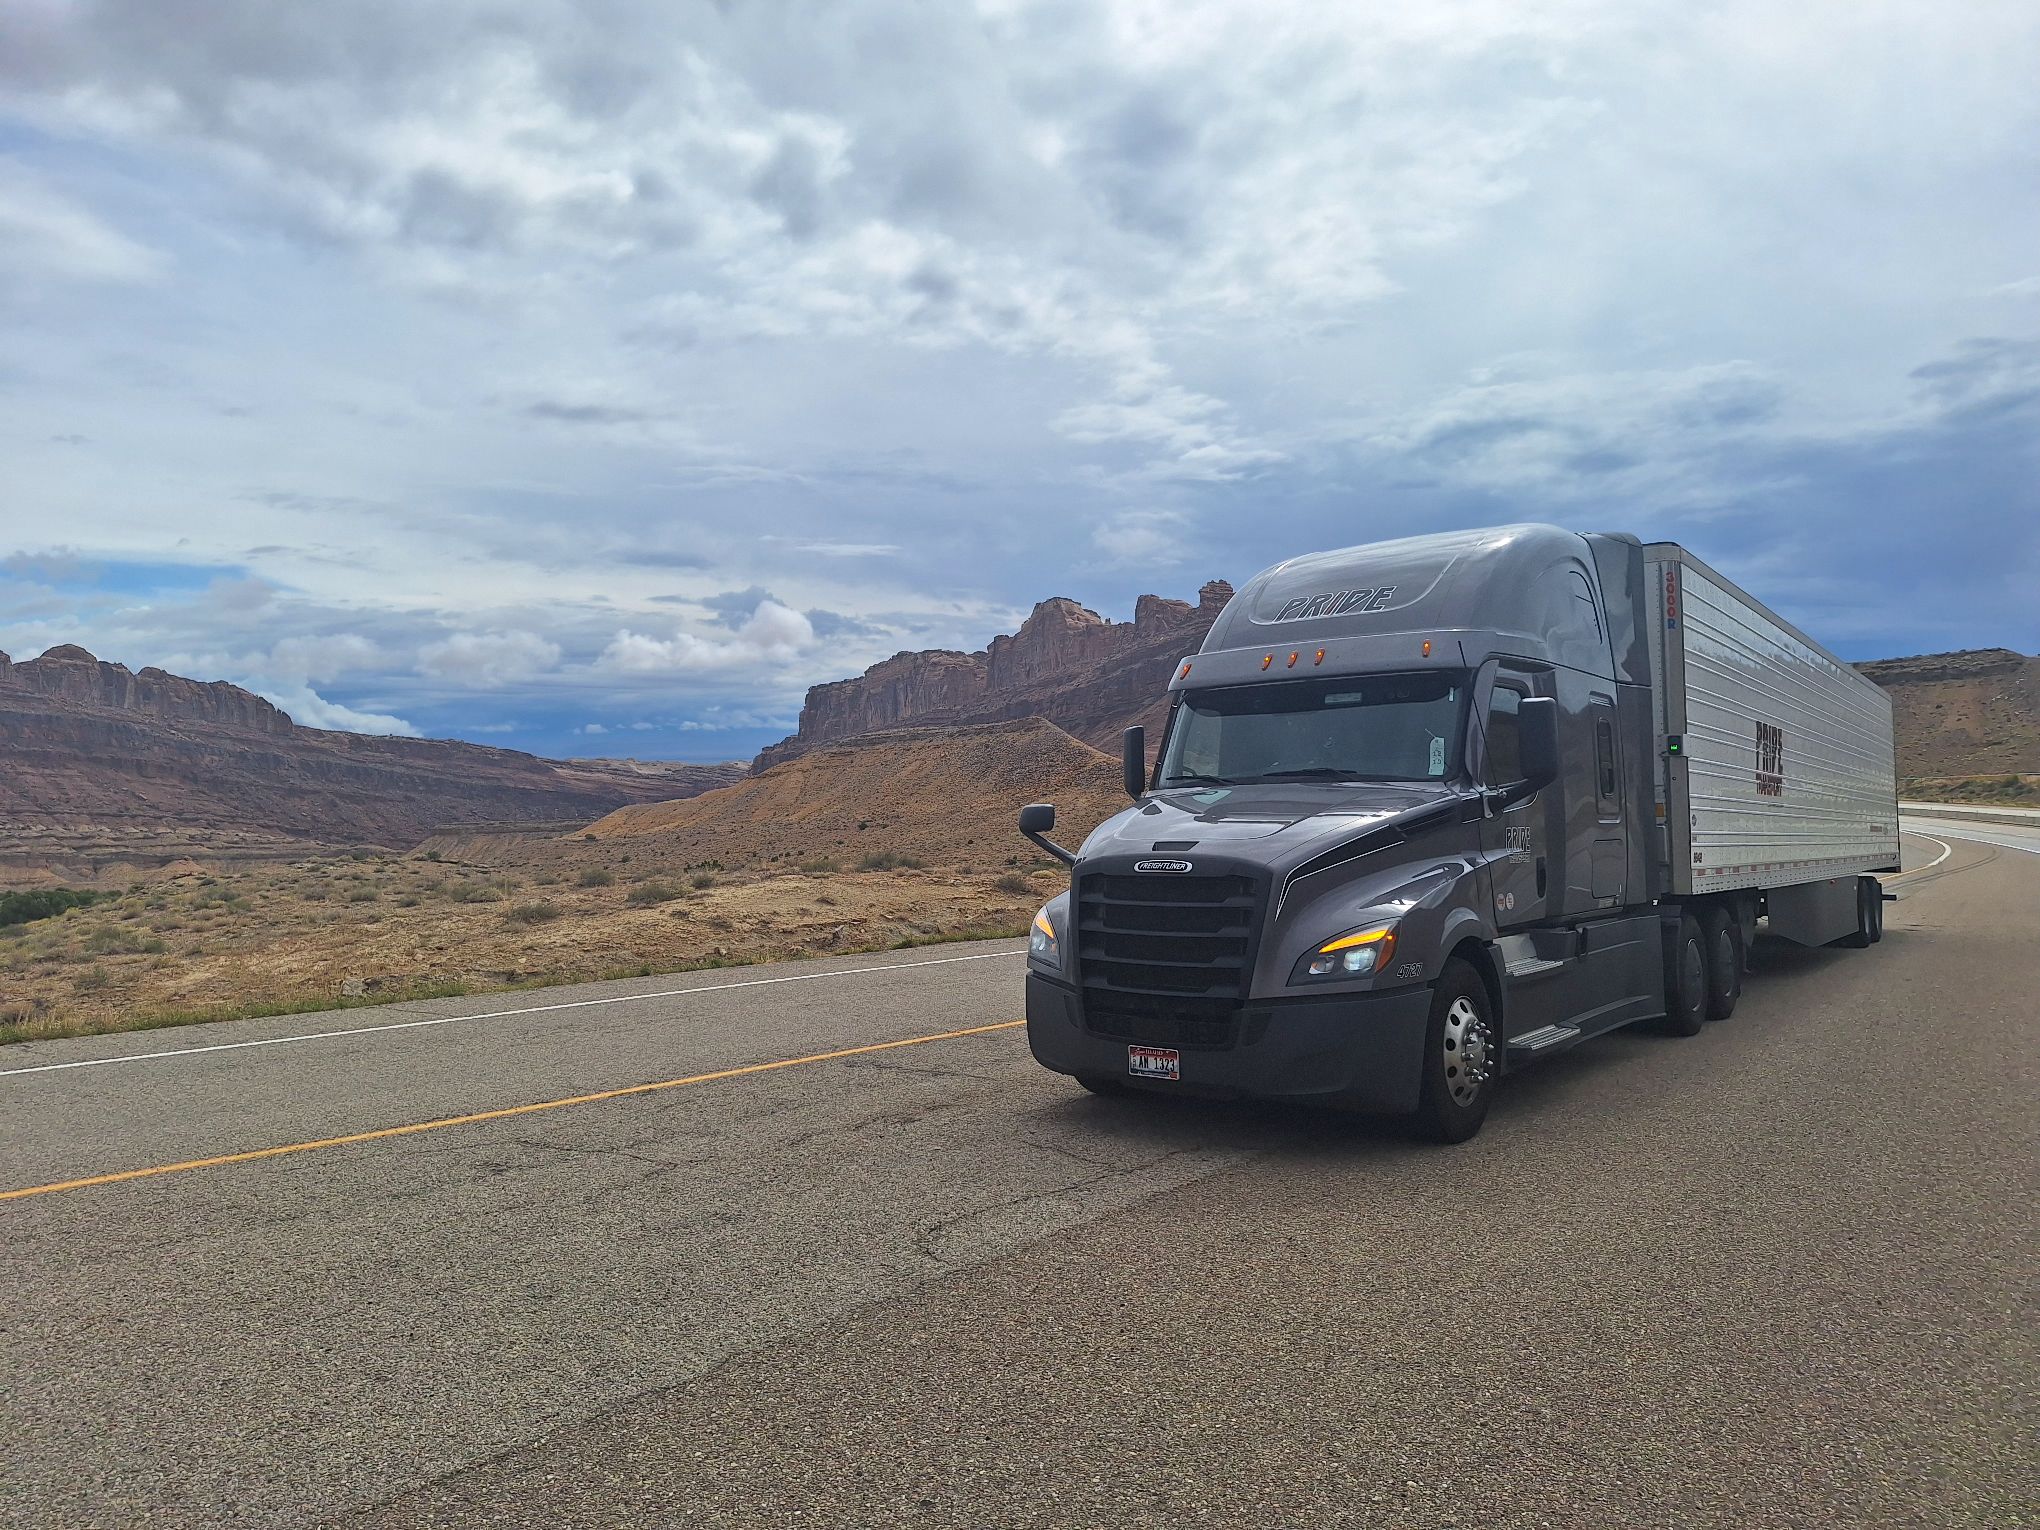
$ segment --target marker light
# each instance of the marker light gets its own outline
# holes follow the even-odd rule
[[[1264,658],[1262,668],[1264,671],[1271,667],[1274,657],[1273,653],[1268,653]]]
[[[1432,652],[1432,640],[1424,640],[1422,644],[1422,656],[1426,658],[1430,657]]]
[[[1288,658],[1286,667],[1293,668],[1297,663],[1300,656],[1300,651],[1292,651]]]
[[[1396,939],[1394,925],[1385,925],[1345,935],[1323,945],[1308,961],[1305,971],[1309,977],[1364,976],[1385,968],[1393,955]]]
[[[1326,651],[1323,647],[1316,650],[1314,664],[1321,665],[1324,660]]]
[[[1179,680],[1187,677],[1191,673],[1192,667],[1191,663],[1185,662],[1182,666],[1178,676]]]

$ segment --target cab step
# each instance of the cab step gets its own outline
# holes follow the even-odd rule
[[[1547,1025],[1536,1030],[1509,1038],[1506,1049],[1508,1061],[1512,1064],[1526,1063],[1565,1049],[1582,1039],[1583,1033],[1578,1027],[1555,1025]]]
[[[1511,985],[1532,981],[1549,976],[1562,970],[1571,964],[1568,959],[1554,959],[1527,957],[1507,963],[1505,971]]]

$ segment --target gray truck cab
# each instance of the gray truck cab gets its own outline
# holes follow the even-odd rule
[[[1643,550],[1636,538],[1525,525],[1403,539],[1289,560],[1242,587],[1170,682],[1171,712],[1151,776],[1139,729],[1126,739],[1130,805],[1069,852],[1051,841],[1052,806],[1024,809],[1022,832],[1072,863],[1072,886],[1037,915],[1028,952],[1027,1032],[1036,1059],[1100,1092],[1151,1090],[1306,1101],[1411,1116],[1432,1136],[1457,1141],[1478,1129],[1499,1075],[1547,1051],[1667,1011],[1667,940],[1658,903],[1662,836],[1654,815],[1652,725]]]

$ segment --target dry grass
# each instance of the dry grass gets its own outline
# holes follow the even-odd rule
[[[603,866],[516,868],[465,866],[448,859],[335,857],[210,872],[187,863],[90,905],[0,931],[0,1042],[168,1026],[814,955],[897,948],[939,941],[1022,934],[1034,908],[1061,885],[1054,873],[964,866],[849,872],[802,871],[778,864],[710,866],[632,881]],[[572,841],[576,856],[622,865],[621,846]]]

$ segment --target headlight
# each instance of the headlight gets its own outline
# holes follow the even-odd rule
[[[1061,965],[1058,935],[1050,916],[1051,904],[1037,911],[1032,924],[1028,952],[1029,960],[1049,968],[1059,970]]]
[[[1343,935],[1322,945],[1300,962],[1293,981],[1370,976],[1385,970],[1392,959],[1396,941],[1395,925],[1386,923]]]

